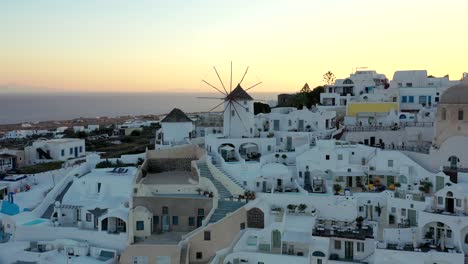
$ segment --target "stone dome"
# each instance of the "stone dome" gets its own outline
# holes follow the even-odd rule
[[[453,86],[449,88],[443,93],[441,97],[440,104],[468,104],[468,79],[464,79],[460,84]]]

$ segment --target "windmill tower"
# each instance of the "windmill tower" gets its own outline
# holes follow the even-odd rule
[[[243,76],[240,81],[234,89],[232,89],[232,61],[231,63],[231,69],[229,93],[218,73],[216,67],[213,68],[222,86],[223,91],[204,80],[202,81],[222,94],[223,94],[223,98],[209,97],[198,97],[205,99],[220,99],[224,101],[209,110],[212,111],[222,105],[224,106],[223,117],[223,122],[224,136],[231,138],[236,138],[249,137],[253,136],[255,132],[254,105],[254,99],[246,92],[263,82],[259,82],[245,89],[241,85],[250,67],[247,67]]]

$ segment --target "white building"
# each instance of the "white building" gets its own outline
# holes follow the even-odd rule
[[[320,95],[320,102],[322,106],[331,107],[344,107],[348,102],[365,100],[372,101],[392,101],[396,95],[392,94],[391,91],[387,91],[388,86],[389,88],[388,80],[384,74],[379,74],[375,71],[364,71],[360,70],[351,74],[348,78],[342,79],[337,79],[334,84],[325,86],[325,92]]]
[[[176,145],[180,145],[187,144],[191,138],[195,136],[195,127],[192,120],[181,110],[175,107],[165,118],[160,121],[161,128],[156,131],[156,149],[168,148]]]
[[[47,135],[48,133],[52,133],[47,130],[15,130],[11,131],[8,131],[5,135],[4,137],[8,139],[18,139],[30,137],[34,136]]]
[[[253,136],[255,132],[254,105],[254,99],[239,85],[230,93],[226,97],[224,103],[224,130],[224,134],[225,136],[234,138],[249,137]]]
[[[448,76],[442,77],[436,77],[428,76],[426,70],[411,70],[409,71],[396,71],[394,74],[393,79],[390,83],[390,89],[397,89],[399,92],[400,110],[405,111],[418,111],[425,107],[434,107],[436,106],[445,90],[450,87],[459,83],[459,81],[451,81]]]
[[[77,158],[85,156],[85,139],[65,138],[62,139],[40,140],[33,142],[32,146],[25,147],[25,153],[26,159],[29,164],[41,163],[51,161],[65,161],[70,159]]]

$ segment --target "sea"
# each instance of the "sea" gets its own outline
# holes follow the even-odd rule
[[[111,117],[131,115],[131,116],[152,114],[155,115],[164,114],[177,107],[187,113],[194,112],[204,112],[209,110],[222,102],[221,98],[222,94],[208,93],[52,93],[30,94],[12,94],[0,94],[0,124],[10,124],[57,120],[67,120],[81,117],[90,118],[105,116]],[[277,97],[277,93],[250,93],[255,100],[266,102],[276,101]],[[203,99],[198,97],[213,97],[219,99]],[[222,105],[215,110],[222,111]]]

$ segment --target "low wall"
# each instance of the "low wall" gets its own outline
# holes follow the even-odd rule
[[[85,241],[91,245],[101,247],[114,249],[122,252],[127,247],[127,234],[109,234],[104,231],[97,231],[87,230],[70,227],[35,226],[17,226],[16,231],[13,237],[14,241],[31,241],[46,240],[69,239]]]
[[[207,166],[214,178],[220,182],[234,195],[243,195],[245,191],[245,190],[235,183],[228,177],[216,167],[213,165],[210,159],[207,159],[206,162]]]

